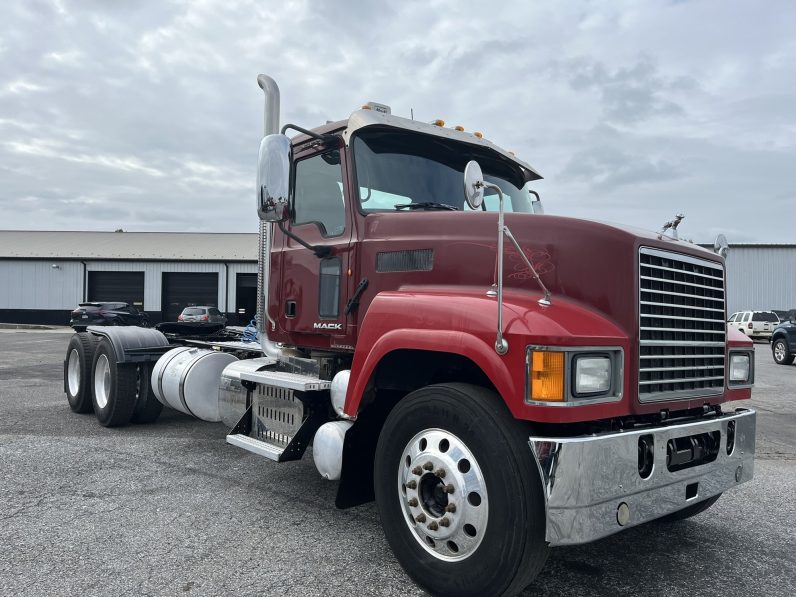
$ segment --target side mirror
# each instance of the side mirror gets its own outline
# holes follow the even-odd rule
[[[291,144],[287,135],[273,134],[264,137],[261,141],[258,158],[257,183],[257,211],[260,219],[269,222],[282,222],[288,219],[289,215],[288,203],[291,154]]]
[[[529,195],[536,198],[531,200],[531,212],[535,214],[544,214],[544,210],[542,202],[539,194],[535,191],[529,188],[528,191]]]
[[[466,201],[471,209],[476,210],[480,208],[484,199],[484,184],[482,171],[478,162],[472,160],[467,163],[464,172],[464,192]]]
[[[728,243],[726,238],[724,234],[719,234],[715,240],[714,243],[713,249],[715,253],[725,258],[727,257],[728,249]]]

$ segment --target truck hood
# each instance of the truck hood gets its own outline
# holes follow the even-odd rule
[[[689,242],[679,241],[652,232],[619,225],[558,216],[508,213],[505,222],[553,296],[564,296],[600,313],[632,337],[637,333],[637,309],[638,251],[642,246],[680,253],[721,263],[721,257]],[[376,213],[366,216],[362,260],[363,268],[382,260],[385,254],[408,257],[409,264],[392,269],[378,267],[369,274],[370,284],[364,302],[380,291],[427,285],[473,285],[487,289],[496,281],[497,214],[490,212],[417,212],[413,213]],[[504,246],[504,286],[526,292],[530,302],[542,296],[542,290],[514,246],[506,239]],[[430,261],[417,270],[411,268],[411,253],[424,250]]]

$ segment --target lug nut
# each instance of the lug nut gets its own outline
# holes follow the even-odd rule
[[[415,480],[411,480],[406,483],[406,487],[409,489],[416,489],[417,485],[417,483]]]
[[[454,486],[451,484],[449,484],[444,487],[444,489],[445,493],[452,494],[454,493]]]
[[[423,468],[428,471],[432,471],[434,467],[433,463],[429,462],[428,462],[423,465]]]
[[[421,523],[425,522],[426,521],[426,517],[425,514],[421,513],[415,518],[416,522]]]
[[[437,522],[433,521],[431,521],[427,526],[428,529],[434,531],[438,530],[438,526]]]
[[[439,522],[439,525],[443,527],[447,527],[450,525],[450,521],[446,518],[442,518]]]
[[[437,477],[442,478],[446,477],[446,473],[445,469],[439,469],[434,473]]]
[[[454,503],[450,503],[446,506],[445,510],[446,512],[451,513],[455,513],[456,511],[456,506]]]
[[[408,502],[411,507],[415,507],[418,506],[418,501],[417,499],[413,497]]]
[[[412,471],[413,474],[418,476],[422,474],[422,469],[420,466],[416,466]]]

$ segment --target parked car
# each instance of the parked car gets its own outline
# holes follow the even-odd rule
[[[771,339],[772,349],[772,353],[774,360],[777,364],[786,365],[792,364],[796,355],[796,323],[792,320],[783,322],[773,330]]]
[[[785,310],[781,310],[771,309],[778,317],[781,322],[793,321],[796,317],[796,309]]]
[[[84,331],[87,325],[139,326],[144,327],[150,327],[150,321],[148,316],[131,305],[123,302],[86,302],[80,304],[71,314],[70,325],[77,331]]]
[[[227,318],[218,308],[210,306],[193,306],[184,308],[178,317],[178,321],[185,322],[197,322],[220,323],[226,325]]]
[[[744,333],[751,338],[761,338],[770,339],[774,329],[779,323],[779,317],[771,311],[740,311],[732,314],[728,321],[728,325]]]

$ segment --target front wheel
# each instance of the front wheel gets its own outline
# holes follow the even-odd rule
[[[776,363],[782,365],[789,365],[793,363],[794,359],[794,355],[791,353],[785,340],[779,337],[772,345],[772,351],[773,357]]]
[[[545,516],[541,486],[536,465],[527,443],[528,431],[512,417],[498,396],[487,389],[464,384],[442,384],[419,389],[400,401],[387,418],[376,449],[375,474],[375,494],[386,537],[399,561],[410,576],[431,593],[468,596],[517,594],[534,579],[546,561],[548,547],[545,541]]]

